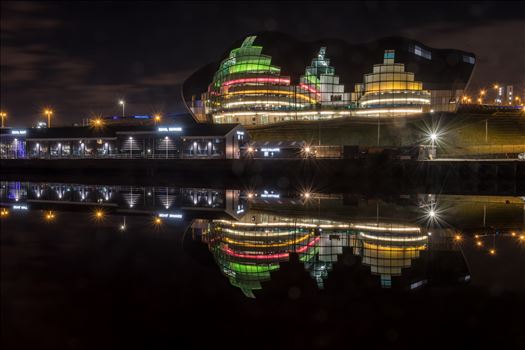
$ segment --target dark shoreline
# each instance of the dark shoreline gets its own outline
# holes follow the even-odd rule
[[[359,193],[433,193],[454,194],[525,195],[525,161],[445,161],[408,161],[378,159],[319,159],[313,160],[295,159],[209,160],[136,160],[114,159],[36,160],[0,160],[0,176],[4,179],[12,179],[27,181],[54,181],[132,185],[163,185],[198,186],[237,189],[245,189],[266,186],[278,189],[311,189],[319,192],[352,191]]]

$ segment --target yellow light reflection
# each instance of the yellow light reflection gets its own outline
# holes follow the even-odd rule
[[[264,248],[279,247],[283,247],[288,246],[299,243],[306,240],[312,236],[313,236],[313,234],[309,234],[305,236],[304,237],[292,240],[285,241],[281,243],[265,244],[252,243],[235,240],[231,239],[232,238],[225,237],[223,240],[228,243],[233,244],[240,246],[251,247]]]
[[[55,218],[55,213],[52,211],[48,211],[44,216],[45,220],[49,222],[53,221]]]

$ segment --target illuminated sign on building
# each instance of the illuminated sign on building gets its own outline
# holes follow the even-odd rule
[[[158,132],[181,132],[182,130],[182,128],[180,127],[159,127],[158,130]]]
[[[262,199],[263,198],[280,198],[280,195],[276,193],[272,193],[274,192],[272,190],[270,193],[266,190],[260,195]]]
[[[13,130],[12,129],[11,134],[16,135],[25,135],[27,133],[26,130]]]
[[[183,218],[182,214],[178,213],[160,213],[159,212],[158,217],[162,218],[173,219],[181,219]]]

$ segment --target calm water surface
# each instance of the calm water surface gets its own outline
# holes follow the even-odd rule
[[[269,188],[242,189],[121,186],[3,181],[1,185],[1,290],[2,342],[12,348],[78,349],[107,348],[197,348],[207,345],[246,348],[347,348],[357,345],[398,347],[495,345],[504,348],[525,346],[523,314],[525,302],[524,197],[422,194],[372,196],[348,193],[322,193],[310,190],[284,192]]]

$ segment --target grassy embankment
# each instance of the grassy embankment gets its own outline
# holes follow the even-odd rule
[[[316,122],[301,121],[249,127],[249,131],[253,140],[304,140],[314,145],[318,145],[320,140],[322,145],[351,145],[392,147],[407,146],[419,144],[429,144],[427,135],[432,128],[438,127],[440,135],[438,143],[438,152],[440,156],[464,156],[480,154],[509,153],[525,152],[525,115],[521,113],[502,115],[454,113],[435,113],[411,117],[391,119],[385,118],[379,120],[379,143],[378,139],[378,119],[372,118],[360,118],[352,117]]]

